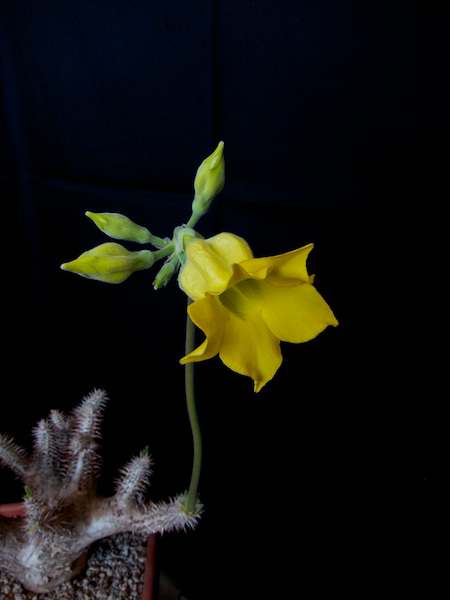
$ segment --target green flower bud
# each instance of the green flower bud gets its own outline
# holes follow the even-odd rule
[[[88,211],[85,214],[106,234],[112,238],[117,239],[137,242],[142,244],[151,243],[153,237],[147,228],[137,225],[125,216],[118,213],[95,213]]]
[[[61,265],[62,270],[70,271],[78,274],[86,278],[111,283],[121,283],[130,276],[133,272],[149,268],[153,265],[154,260],[153,253],[148,250],[144,250],[133,252],[116,243],[105,243],[81,254],[76,260]]]
[[[202,215],[206,213],[214,197],[218,195],[224,186],[225,176],[225,169],[223,153],[224,143],[222,140],[213,153],[203,161],[197,171],[194,183],[195,194],[192,206],[192,211],[198,215]]]
[[[167,285],[170,280],[179,267],[179,258],[175,255],[165,262],[163,266],[158,273],[153,283],[154,290],[157,290]]]

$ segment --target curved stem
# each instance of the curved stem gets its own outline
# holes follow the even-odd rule
[[[202,454],[202,444],[201,433],[198,420],[195,402],[194,387],[194,363],[187,363],[185,366],[185,382],[187,407],[193,438],[193,466],[190,485],[187,499],[185,505],[186,514],[193,511],[196,502],[198,485],[200,475]],[[187,313],[186,334],[186,355],[192,352],[195,346],[195,326]],[[188,297],[188,307],[192,301]]]

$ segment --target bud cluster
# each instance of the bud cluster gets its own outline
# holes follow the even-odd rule
[[[164,258],[165,262],[156,277],[153,284],[155,289],[163,288],[186,261],[185,252],[189,243],[202,237],[192,228],[207,211],[214,197],[220,193],[224,184],[224,162],[223,153],[224,143],[221,141],[213,153],[203,161],[197,171],[194,183],[195,196],[192,205],[192,214],[187,224],[174,229],[172,238],[160,238],[154,235],[145,227],[138,225],[122,214],[109,212],[97,213],[89,211],[85,213],[103,233],[116,240],[122,240],[144,244],[151,244],[158,249],[154,251],[147,250],[131,251],[116,242],[104,243],[83,253],[76,259],[61,265],[61,270],[70,271],[88,279],[117,284],[123,282],[134,272],[152,267],[155,262]]]

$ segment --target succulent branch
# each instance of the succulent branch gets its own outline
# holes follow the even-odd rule
[[[30,473],[32,465],[25,450],[13,442],[13,439],[0,433],[0,464],[7,466],[23,481],[24,481],[28,473]]]
[[[113,499],[117,505],[127,505],[131,502],[135,502],[142,504],[143,497],[145,493],[151,473],[152,460],[148,453],[144,451],[139,456],[132,459],[121,471],[121,476],[116,482],[116,493]]]
[[[54,409],[46,419],[41,420],[33,430],[33,452],[31,457],[9,437],[0,434],[0,462],[16,473],[25,485],[26,517],[13,519],[0,516],[0,563],[4,571],[17,578],[25,588],[38,593],[45,593],[79,573],[84,567],[88,548],[96,540],[121,532],[128,531],[145,534],[194,528],[201,513],[201,506],[198,502],[190,513],[185,512],[185,496],[181,494],[168,502],[143,503],[151,472],[152,462],[147,448],[129,461],[122,469],[116,482],[115,494],[107,499],[96,492],[96,479],[99,469],[98,441],[102,416],[108,398],[103,390],[93,390],[76,408],[69,417]]]

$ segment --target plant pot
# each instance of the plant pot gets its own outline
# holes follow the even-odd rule
[[[158,596],[159,572],[157,565],[157,548],[158,534],[151,534],[148,539],[147,546],[146,562],[145,566],[143,587],[142,600],[157,600]],[[14,503],[8,504],[0,505],[0,515],[7,517],[20,517],[25,515],[25,508],[23,503]]]

